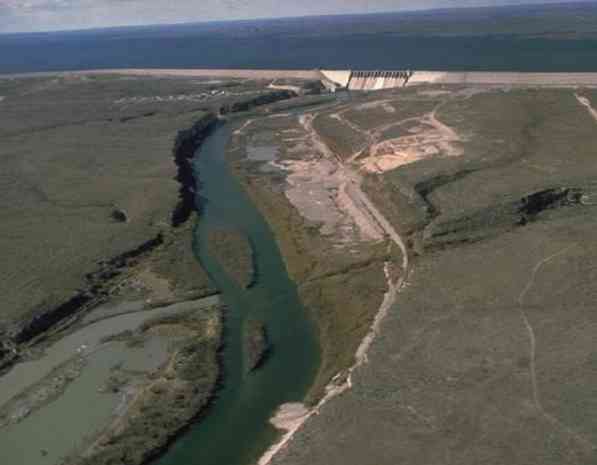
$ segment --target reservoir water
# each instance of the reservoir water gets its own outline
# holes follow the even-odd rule
[[[244,37],[211,37],[192,30],[150,31],[140,37],[123,33],[112,36],[103,33],[39,35],[29,36],[0,36],[0,73],[112,68],[171,68],[310,69],[415,69],[453,71],[477,71],[580,72],[597,71],[597,40],[582,40],[503,37],[408,37],[380,34],[329,37],[292,35]]]
[[[197,200],[201,213],[195,233],[195,254],[221,292],[226,307],[225,342],[222,357],[224,368],[223,388],[219,392],[218,397],[204,418],[194,426],[157,462],[161,465],[247,465],[257,459],[275,440],[278,433],[269,425],[268,420],[282,403],[302,400],[314,378],[319,364],[319,351],[314,328],[299,300],[295,285],[289,278],[271,230],[238,181],[229,170],[225,158],[225,148],[232,134],[229,125],[221,125],[204,143],[194,159],[195,177],[199,179],[201,188]],[[249,289],[242,289],[232,280],[209,252],[206,239],[209,231],[226,229],[240,231],[246,234],[252,244],[257,274],[257,284]],[[265,322],[273,348],[272,354],[261,369],[246,375],[243,365],[242,329],[249,316]]]
[[[586,2],[571,9],[562,5],[549,19],[545,14],[545,6],[487,9],[421,12],[417,14],[396,13],[272,19],[116,28],[28,34],[3,34],[0,22],[0,73],[109,68],[168,68],[333,69],[420,69],[444,71],[517,71],[564,72],[597,71],[597,39],[592,22],[597,15],[597,3]],[[593,30],[584,38],[581,33]],[[527,32],[521,24],[529,26]]]

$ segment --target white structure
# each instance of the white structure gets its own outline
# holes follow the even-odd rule
[[[350,80],[351,74],[351,70],[320,70],[320,74],[322,75],[322,81],[325,86],[330,89],[341,88],[347,88]]]

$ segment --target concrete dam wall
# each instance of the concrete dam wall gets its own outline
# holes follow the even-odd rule
[[[354,71],[351,74],[347,87],[351,90],[377,90],[401,87],[405,86],[413,73],[410,71]]]
[[[321,70],[322,81],[329,89],[340,88],[344,88],[352,90],[361,90],[365,91],[387,89],[401,87],[405,86],[408,81],[413,74],[413,71],[361,71],[339,70]]]
[[[326,87],[331,88],[347,88],[351,77],[352,72],[349,70],[321,70],[320,73],[322,81]]]
[[[460,72],[416,71],[360,71],[340,70],[332,71],[320,70],[319,74],[326,87],[332,90],[340,88],[367,91],[396,88],[407,86],[431,84],[448,84],[494,86],[504,85],[521,86],[570,87],[579,86],[597,87],[597,73],[534,73],[512,72]]]

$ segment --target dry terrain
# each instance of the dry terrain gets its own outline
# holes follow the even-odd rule
[[[410,266],[405,282],[372,343],[366,360],[352,372],[350,387],[317,410],[318,415],[299,414],[300,420],[280,425],[295,433],[282,449],[263,463],[288,464],[471,464],[488,463],[531,464],[593,464],[597,458],[597,424],[595,350],[593,340],[597,322],[594,318],[597,178],[594,149],[597,145],[597,123],[594,117],[597,94],[591,89],[473,88],[462,86],[429,86],[365,95],[323,113],[316,118],[332,117],[343,126],[320,125],[325,140],[367,140],[339,156],[364,176],[365,191],[409,245]]]
[[[270,225],[300,297],[318,331],[322,362],[305,403],[283,404],[271,423],[285,432],[259,464],[538,464],[594,464],[597,458],[595,315],[597,172],[597,91],[584,87],[556,89],[505,85],[473,86],[464,79],[452,84],[425,84],[399,89],[332,97],[306,96],[272,104],[229,121],[236,126],[226,153],[231,167]],[[231,75],[215,80],[183,72],[167,79],[148,72],[142,76],[69,74],[22,79],[0,79],[0,186],[2,192],[3,305],[0,358],[23,362],[6,369],[0,384],[0,449],[27,464],[58,463],[67,454],[79,463],[142,463],[171,441],[184,425],[207,405],[217,384],[222,311],[208,278],[192,255],[194,185],[187,161],[219,113],[236,113],[318,88],[283,73],[266,81],[241,80]],[[252,280],[251,246],[240,232],[213,236],[214,254],[244,288]],[[256,368],[270,350],[265,326],[255,320],[245,327],[246,368]],[[67,407],[77,411],[81,403],[90,407],[64,427],[78,436],[77,447],[59,440],[47,426]],[[39,439],[31,449],[19,447],[37,426]],[[46,329],[42,315],[53,309],[52,320]],[[74,308],[77,319],[61,318]]]

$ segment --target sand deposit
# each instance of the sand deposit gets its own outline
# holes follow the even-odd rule
[[[437,117],[437,107],[434,111],[418,119],[419,124],[408,131],[414,134],[376,143],[369,148],[367,157],[361,160],[361,167],[366,171],[374,173],[381,173],[427,158],[435,156],[446,156],[450,157],[462,155],[463,151],[460,145],[461,138],[454,130],[440,121]]]
[[[365,131],[344,115],[351,109],[346,108],[330,115],[330,117],[335,119],[346,125],[353,131],[364,135],[367,140],[367,147],[357,151],[348,157],[348,162],[358,162],[363,170],[374,173],[381,173],[395,169],[401,166],[434,156],[458,156],[462,154],[461,137],[450,127],[439,120],[437,114],[443,103],[439,103],[434,110],[423,116],[412,117],[384,124],[370,131]],[[396,108],[391,104],[392,100],[377,100],[356,106],[355,110],[370,111],[381,107],[388,113],[396,113]],[[384,140],[384,133],[394,128],[403,128],[408,124],[408,135]],[[452,94],[448,90],[418,91],[418,95],[429,97],[436,97]]]
[[[367,214],[360,204],[358,197],[354,191],[354,180],[338,163],[336,157],[320,139],[312,127],[313,114],[300,116],[300,122],[303,129],[303,136],[289,150],[289,154],[298,151],[306,154],[301,160],[287,159],[270,162],[270,166],[278,168],[287,173],[285,195],[306,219],[319,225],[320,234],[331,238],[339,245],[347,245],[357,241],[374,241],[383,239],[383,230]]]

